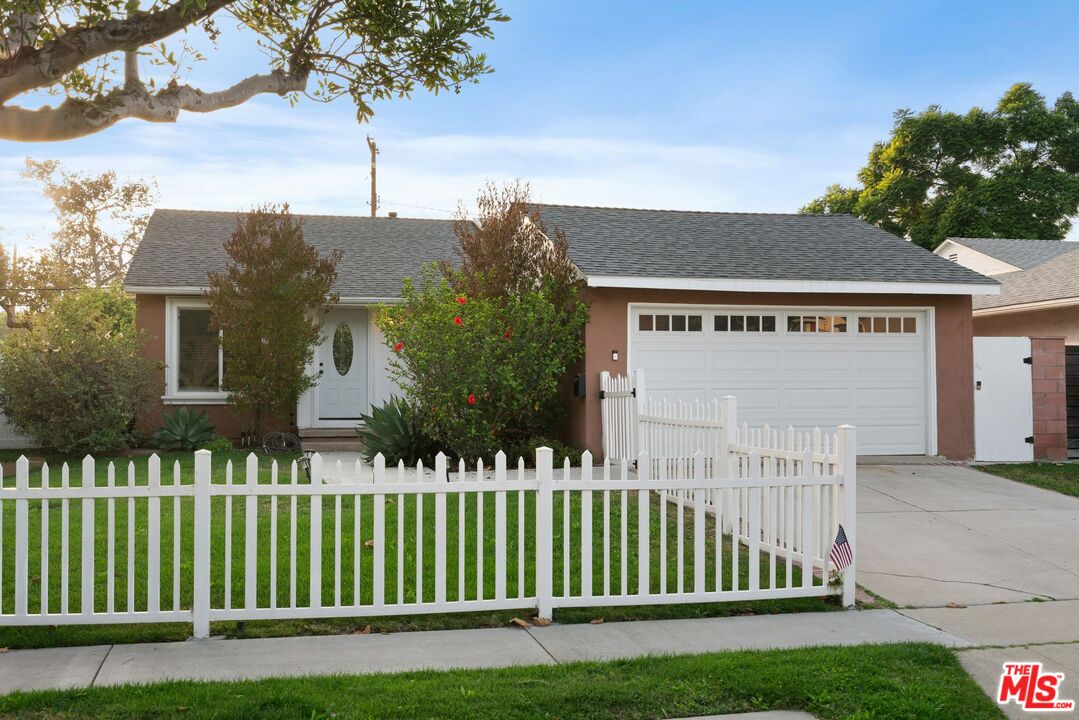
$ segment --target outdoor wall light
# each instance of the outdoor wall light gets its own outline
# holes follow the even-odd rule
[[[611,360],[616,363],[619,359],[619,351],[617,350],[612,350],[611,353]]]

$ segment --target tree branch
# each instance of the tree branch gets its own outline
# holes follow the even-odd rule
[[[181,11],[182,3],[177,2],[160,11],[134,14],[121,20],[106,20],[89,27],[73,28],[36,49],[29,40],[31,34],[20,28],[8,32],[2,40],[7,56],[0,60],[0,105],[21,94],[53,83],[85,63],[107,54],[130,50],[161,40],[232,4],[236,0],[206,0],[204,7],[186,12]]]
[[[125,118],[136,118],[151,122],[175,122],[181,111],[208,113],[242,104],[258,94],[273,93],[280,95],[306,90],[308,73],[289,74],[279,70],[269,74],[253,75],[222,91],[206,92],[184,85],[171,85],[154,94],[138,89],[113,93],[94,103],[69,99],[57,108],[47,107],[37,110],[0,105],[0,139],[23,141],[55,141],[71,139],[95,133]]]

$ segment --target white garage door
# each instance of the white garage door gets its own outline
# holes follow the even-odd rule
[[[738,399],[738,421],[758,425],[832,428],[845,423],[857,425],[859,454],[923,454],[927,452],[928,422],[927,319],[924,311],[884,311],[869,309],[762,308],[698,306],[631,306],[630,370],[644,369],[648,398],[711,399],[733,394]]]

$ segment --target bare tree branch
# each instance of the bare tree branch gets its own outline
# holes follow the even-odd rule
[[[137,88],[110,95],[99,103],[68,100],[57,108],[47,107],[35,110],[0,105],[0,139],[28,141],[55,141],[72,139],[95,133],[125,118],[135,118],[153,122],[175,122],[181,111],[207,113],[242,104],[258,94],[272,93],[280,95],[305,91],[308,74],[287,74],[283,70],[268,74],[253,75],[222,91],[207,92],[185,85],[171,85],[153,94]]]
[[[0,60],[0,105],[21,94],[54,82],[91,60],[112,53],[125,51],[161,40],[181,30],[231,4],[235,0],[207,0],[201,9],[193,9],[185,13],[177,2],[160,11],[133,14],[123,19],[110,19],[89,27],[77,27],[64,34],[37,47],[27,42],[28,32],[6,33],[3,41],[8,48],[8,57]],[[10,46],[15,44],[17,37],[20,47],[11,53]]]

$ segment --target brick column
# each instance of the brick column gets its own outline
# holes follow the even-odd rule
[[[1032,352],[1034,456],[1036,460],[1058,461],[1067,459],[1067,419],[1065,365],[1065,347],[1063,338],[1039,338],[1031,337]]]

